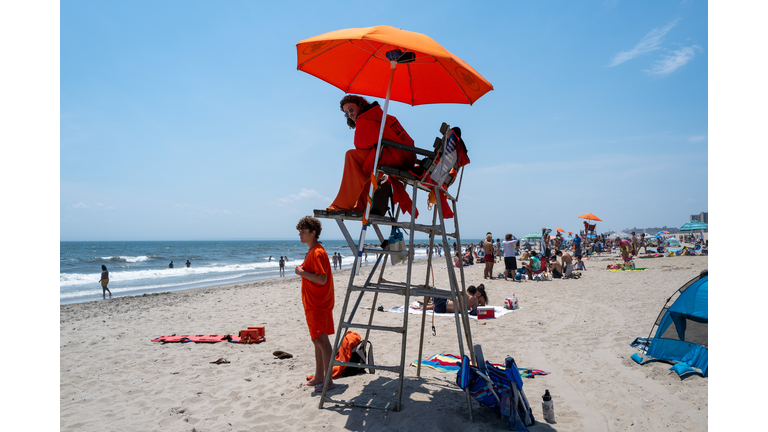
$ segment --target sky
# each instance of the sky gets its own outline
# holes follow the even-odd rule
[[[581,213],[599,215],[598,232],[636,227],[681,227],[692,215],[708,210],[708,3],[700,1],[654,2],[607,1],[497,2],[388,2],[375,5],[313,2],[81,1],[60,4],[60,241],[137,240],[296,239],[296,221],[331,204],[338,190],[346,150],[352,148],[353,134],[338,107],[345,92],[296,68],[296,44],[301,40],[338,29],[387,25],[428,35],[479,72],[495,88],[473,104],[409,105],[393,101],[388,107],[420,147],[430,147],[442,122],[461,127],[471,163],[465,168],[458,208],[462,238],[478,239],[490,231],[498,238],[509,232],[521,236],[545,227],[577,231],[582,227]],[[424,193],[417,200],[421,223],[431,222]],[[327,219],[322,237],[341,240],[339,228]]]

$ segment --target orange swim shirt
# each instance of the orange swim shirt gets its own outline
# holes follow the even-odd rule
[[[301,283],[301,292],[304,309],[311,338],[315,339],[322,334],[330,335],[334,334],[334,328],[332,312],[335,302],[333,278],[329,259],[326,250],[318,243],[309,250],[302,265],[305,271],[316,274],[327,274],[327,282],[323,285],[316,284],[303,277]]]

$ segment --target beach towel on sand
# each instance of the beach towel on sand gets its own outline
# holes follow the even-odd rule
[[[444,373],[456,373],[460,368],[461,359],[458,356],[450,354],[435,354],[426,359],[421,362],[422,366],[431,368]],[[531,378],[537,375],[547,375],[550,373],[540,370],[525,368],[518,368],[520,375],[526,378]],[[418,360],[414,360],[411,364],[411,366],[416,367],[418,366]],[[505,365],[492,363],[493,365],[498,367],[503,370]]]

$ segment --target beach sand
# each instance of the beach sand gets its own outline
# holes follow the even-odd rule
[[[299,278],[288,268],[289,277],[223,287],[129,297],[60,306],[60,430],[65,431],[154,431],[409,430],[468,431],[506,430],[505,422],[473,401],[474,422],[469,421],[464,394],[455,384],[455,376],[424,367],[419,378],[414,367],[406,367],[401,412],[327,406],[318,410],[319,396],[302,385],[307,375],[314,373],[314,355],[301,304]],[[485,283],[491,304],[501,306],[504,298],[516,292],[521,308],[494,320],[471,320],[473,342],[482,345],[486,360],[501,364],[506,356],[513,356],[519,366],[544,370],[551,374],[524,380],[524,389],[537,420],[531,431],[576,431],[657,430],[700,431],[708,429],[708,379],[696,376],[681,380],[666,363],[636,364],[629,357],[638,351],[628,345],[638,336],[646,337],[668,296],[708,266],[708,257],[679,257],[636,260],[647,272],[607,272],[608,257],[586,261],[587,269],[580,280],[526,281],[483,280],[483,264],[465,269],[467,285]],[[333,397],[381,404],[394,403],[397,391],[396,375],[386,372],[337,379]],[[234,334],[248,326],[266,326],[266,341],[259,344],[163,344],[149,341],[157,336],[175,334]],[[454,319],[435,316],[436,336],[432,335],[429,315],[422,358],[438,353],[459,354]],[[400,361],[400,336],[388,333],[371,332],[376,364],[395,365]],[[406,364],[417,359],[421,315],[409,315]],[[351,270],[335,272],[336,304],[334,319],[338,322]],[[546,388],[552,393],[557,424],[546,424],[542,420],[541,397]],[[373,323],[380,325],[402,325],[403,314],[376,312]],[[436,286],[448,287],[444,258],[435,258]],[[385,278],[405,281],[406,266],[387,266]],[[380,296],[378,302],[386,309],[403,304],[402,296]],[[417,261],[414,267],[415,283],[424,283],[427,261]],[[271,353],[278,349],[293,354],[293,359],[277,360]],[[371,310],[361,308],[355,322],[366,322]],[[372,294],[364,297],[363,306],[371,307]],[[503,271],[503,264],[496,262],[493,274]],[[210,364],[223,356],[230,364]],[[355,280],[363,283],[366,272]]]

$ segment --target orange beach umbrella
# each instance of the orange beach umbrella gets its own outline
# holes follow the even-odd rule
[[[297,69],[321,79],[339,88],[345,92],[385,98],[375,158],[373,167],[377,166],[381,150],[381,143],[390,99],[412,105],[443,103],[472,104],[494,87],[470,66],[426,35],[381,25],[373,27],[337,30],[300,41],[297,45]],[[376,183],[374,171],[371,181],[359,244],[364,245],[366,231]],[[356,273],[359,273],[363,248],[359,248]]]
[[[555,228],[555,231],[564,232],[566,232],[561,228]]]
[[[592,214],[584,214],[580,216],[577,217],[580,218],[590,220],[598,221],[602,221],[600,218]]]
[[[297,69],[321,79],[339,88],[345,92],[384,98],[413,105],[444,103],[472,104],[494,87],[470,66],[426,35],[382,25],[373,27],[337,30],[300,41],[297,45]]]

